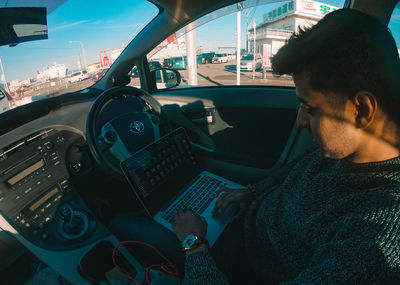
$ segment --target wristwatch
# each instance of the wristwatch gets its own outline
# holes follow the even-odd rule
[[[185,252],[192,250],[196,248],[200,245],[202,244],[206,244],[209,248],[209,244],[207,240],[206,239],[196,235],[192,234],[189,234],[182,242],[182,247]]]

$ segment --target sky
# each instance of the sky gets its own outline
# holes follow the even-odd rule
[[[4,46],[0,47],[0,55],[2,59],[7,79],[9,82],[15,79],[22,80],[29,78],[35,78],[37,70],[41,71],[54,64],[66,64],[70,71],[78,69],[78,53],[83,61],[81,45],[77,43],[69,44],[69,41],[79,41],[83,43],[88,65],[99,60],[99,51],[127,45],[134,36],[157,14],[158,10],[154,5],[144,0],[133,0],[129,1],[123,0],[104,1],[70,0],[48,15],[47,21],[48,29],[48,39],[22,43],[14,47]],[[12,6],[12,0],[9,0],[8,7]]]
[[[15,80],[23,80],[36,77],[36,71],[41,71],[54,64],[65,64],[70,72],[78,69],[78,61],[79,55],[84,61],[81,45],[77,43],[69,44],[69,41],[81,41],[84,47],[87,65],[99,61],[99,51],[127,45],[142,28],[156,16],[158,9],[151,3],[144,0],[117,0],[109,1],[69,0],[48,15],[48,27],[49,39],[22,43],[14,47],[0,46],[0,56],[2,60],[8,82]],[[236,12],[204,24],[196,29],[196,46],[204,51],[217,51],[217,47],[224,46],[235,46]],[[254,15],[255,23],[260,24],[265,13],[283,4],[283,2],[264,5],[249,9],[250,15]],[[400,37],[400,14],[397,8],[391,26],[393,34]],[[246,16],[242,12],[241,23],[242,47],[245,47]],[[340,7],[344,4],[344,0],[325,0],[321,2]],[[0,5],[11,7],[14,0],[0,0]],[[62,2],[66,0],[49,0]]]

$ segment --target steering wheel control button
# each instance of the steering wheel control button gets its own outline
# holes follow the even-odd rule
[[[113,131],[109,130],[107,131],[106,131],[104,135],[104,139],[107,144],[114,144],[118,139],[117,135]]]

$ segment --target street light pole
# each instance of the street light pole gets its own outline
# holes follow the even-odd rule
[[[9,89],[6,77],[4,70],[2,60],[0,56],[0,64],[2,73],[2,77],[5,90],[9,93],[10,93],[10,89]]]
[[[81,46],[83,57],[85,66],[85,70],[87,70],[87,62],[85,52],[83,43],[80,41],[69,41],[69,44],[75,43],[79,43]]]
[[[237,24],[236,50],[236,85],[240,85],[240,64],[241,46],[240,47],[241,40],[241,10],[242,8],[239,2],[237,5]]]

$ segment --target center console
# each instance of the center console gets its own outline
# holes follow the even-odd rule
[[[42,248],[52,250],[64,250],[78,247],[94,238],[98,237],[99,232],[94,219],[86,205],[74,190],[70,182],[68,167],[76,168],[79,163],[66,161],[66,155],[68,148],[81,138],[79,134],[65,130],[47,129],[31,135],[4,148],[0,153],[0,212],[20,235],[34,244]],[[67,208],[71,212],[66,216],[61,212]]]

